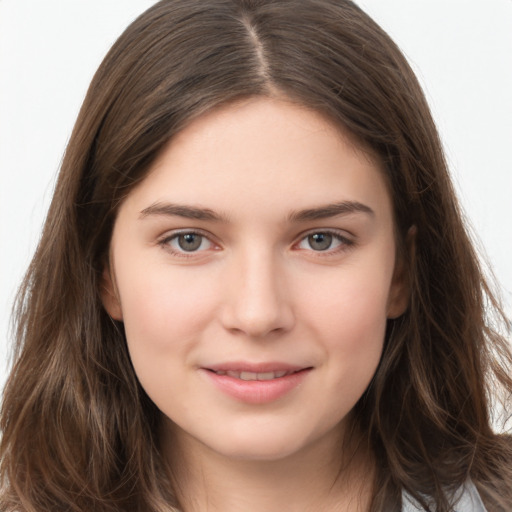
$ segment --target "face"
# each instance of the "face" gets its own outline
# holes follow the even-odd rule
[[[396,260],[392,207],[386,183],[379,166],[344,134],[319,114],[283,101],[255,98],[211,112],[196,120],[175,137],[156,162],[143,182],[129,194],[119,210],[111,243],[111,263],[105,274],[104,304],[111,316],[124,322],[129,351],[140,383],[165,417],[166,432],[184,442],[193,443],[227,457],[251,459],[278,459],[297,453],[320,442],[337,439],[349,422],[349,413],[372,379],[382,352],[386,320],[400,315],[406,307],[406,295]]]

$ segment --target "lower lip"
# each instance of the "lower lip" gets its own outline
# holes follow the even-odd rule
[[[286,395],[301,384],[312,368],[308,368],[283,377],[262,381],[254,380],[246,381],[225,375],[220,375],[209,370],[201,369],[213,383],[224,393],[240,401],[250,404],[263,404],[273,402]]]

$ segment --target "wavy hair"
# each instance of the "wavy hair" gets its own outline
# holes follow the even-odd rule
[[[512,389],[512,357],[506,339],[510,327],[484,277],[451,185],[438,134],[419,84],[403,55],[383,30],[348,0],[162,0],[134,21],[111,48],[92,81],[68,145],[40,242],[17,299],[15,362],[5,389],[1,414],[0,509],[5,512],[79,511],[112,512],[169,512],[179,507],[160,454],[158,436],[160,413],[139,385],[129,358],[122,326],[106,314],[100,298],[101,277],[118,206],[138,183],[169,140],[193,119],[219,106],[250,96],[284,97],[319,112],[345,129],[379,158],[389,183],[397,226],[398,245],[408,263],[411,292],[409,311],[389,325],[381,362],[372,383],[354,409],[354,417],[378,462],[371,511],[400,510],[402,489],[407,491],[427,510],[449,512],[452,491],[472,478],[490,512],[512,510],[512,445],[510,435],[494,433],[491,427],[495,395],[509,412]],[[413,230],[414,244],[406,238]]]

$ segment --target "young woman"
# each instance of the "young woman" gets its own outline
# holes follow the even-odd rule
[[[495,403],[510,407],[512,357],[503,333],[507,322],[482,275],[459,212],[436,131],[420,87],[401,53],[385,33],[350,1],[332,0],[162,0],[136,20],[112,47],[93,80],[70,140],[42,238],[19,296],[17,357],[5,391],[1,420],[1,511],[348,511],[503,511],[512,509],[512,443],[509,435],[496,435],[490,426]]]

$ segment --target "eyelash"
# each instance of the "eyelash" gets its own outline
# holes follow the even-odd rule
[[[193,250],[195,251],[177,250],[171,247],[171,241],[178,240],[180,236],[191,235],[195,235],[201,238],[201,246],[206,239],[210,245],[215,246],[215,243],[211,241],[210,237],[206,234],[198,230],[182,230],[165,237],[158,241],[158,246],[159,245],[164,249],[170,252],[174,256],[185,258],[189,258],[196,257],[201,251]]]
[[[312,230],[301,235],[299,241],[293,244],[293,247],[297,247],[310,237],[316,235],[327,235],[331,236],[333,240],[339,241],[339,245],[333,249],[328,248],[324,250],[315,250],[312,248],[298,250],[307,250],[312,252],[321,257],[326,257],[334,255],[347,250],[355,245],[354,241],[340,234],[340,232],[332,229],[324,229],[320,230]],[[216,245],[208,235],[198,230],[182,230],[174,233],[165,237],[158,241],[158,245],[168,251],[174,256],[185,258],[192,258],[205,251],[203,250],[192,250],[194,251],[178,250],[171,247],[171,242],[179,239],[180,236],[193,235],[201,237],[201,246],[205,240],[212,246]]]
[[[355,241],[347,237],[342,235],[339,231],[330,229],[319,229],[304,233],[298,242],[293,246],[297,246],[305,241],[310,237],[316,235],[328,235],[332,237],[333,241],[336,240],[340,244],[333,249],[329,248],[324,250],[304,249],[305,250],[309,250],[317,255],[321,257],[327,257],[339,254],[341,252],[346,251],[355,245]]]

